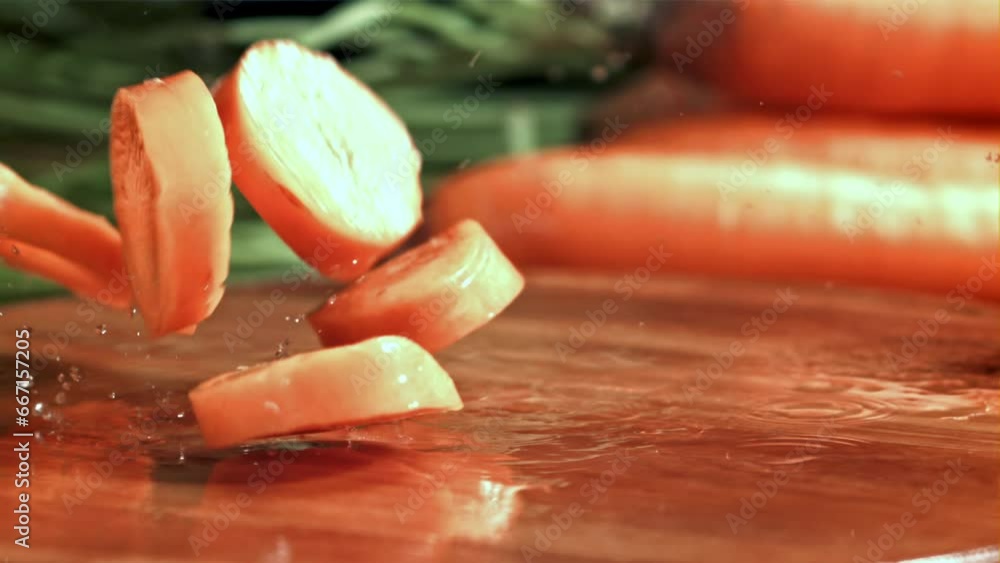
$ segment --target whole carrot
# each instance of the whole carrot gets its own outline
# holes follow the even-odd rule
[[[936,122],[923,119],[886,121],[872,118],[817,114],[802,122],[792,114],[779,112],[771,114],[724,113],[711,116],[663,120],[638,124],[626,130],[614,147],[639,146],[666,153],[677,152],[713,154],[725,153],[746,159],[736,171],[729,171],[737,183],[746,170],[779,162],[810,162],[863,170],[873,173],[907,178],[916,182],[961,182],[995,186],[1000,168],[1000,132],[993,126],[977,127],[961,122]]]
[[[994,0],[937,1],[857,0],[807,1],[734,0],[727,2],[692,3],[689,10],[673,14],[659,34],[660,51],[665,63],[685,72],[691,69],[726,91],[756,105],[760,102],[793,106],[802,104],[879,112],[1000,116],[1000,41],[1000,10]],[[815,92],[826,92],[821,100]]]
[[[636,145],[594,156],[583,149],[564,149],[494,162],[462,172],[445,181],[434,196],[427,218],[434,232],[467,217],[479,221],[516,265],[561,266],[650,273],[683,271],[713,275],[776,279],[809,279],[942,292],[948,292],[978,276],[981,295],[1000,299],[996,259],[998,235],[996,185],[915,179],[808,161],[776,161],[756,169],[731,189],[719,189],[730,171],[738,170],[750,160],[744,155],[670,151]]]

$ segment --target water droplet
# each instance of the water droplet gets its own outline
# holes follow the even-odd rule
[[[35,414],[40,414],[46,411],[46,405],[42,402],[38,402],[34,405],[33,410]]]
[[[71,366],[69,369],[69,375],[73,382],[79,383],[83,380],[83,376],[80,370],[77,366]]]
[[[236,368],[237,371],[244,371],[250,368],[249,367],[248,365],[238,365]]]
[[[57,381],[61,384],[65,382],[66,378],[66,377],[65,373],[60,372],[57,376]]]
[[[17,255],[20,253],[20,252],[17,246],[13,245],[11,245],[11,250],[12,254]]]
[[[108,398],[112,400],[114,400],[118,397],[117,396],[116,392],[113,392],[113,391],[108,394]]]
[[[180,449],[178,455],[178,462],[183,463],[185,462],[186,456],[185,458],[185,453],[183,449]]]
[[[56,394],[54,400],[55,404],[60,405],[61,405],[65,404],[66,400],[66,393],[62,391],[60,391],[60,392]]]
[[[100,335],[106,335],[108,331],[107,325],[103,323],[101,324],[96,326],[95,328],[95,332]]]
[[[184,418],[186,413],[182,411],[176,415],[177,420],[178,419],[182,419]]]
[[[274,357],[277,359],[288,357],[288,347],[290,342],[288,338],[286,338],[279,343],[276,351]]]
[[[265,401],[263,405],[265,409],[271,412],[275,413],[279,413],[281,409],[275,402],[271,401]]]
[[[68,391],[71,390],[72,384],[69,382],[66,382],[62,383],[61,387],[64,391]]]
[[[415,409],[419,407],[419,401],[411,401],[407,406],[408,409],[411,410]]]
[[[136,307],[132,307],[130,310],[130,318],[134,318],[137,313],[138,312]]]
[[[352,261],[352,265],[356,265],[358,264],[358,260],[357,259],[353,259]]]
[[[407,383],[409,377],[405,374],[400,374],[397,379],[399,383],[403,384]]]

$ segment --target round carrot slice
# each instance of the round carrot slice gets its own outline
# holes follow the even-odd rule
[[[103,217],[78,208],[47,191],[29,183],[0,163],[0,254],[9,266],[42,276],[61,284],[81,296],[100,298],[104,304],[124,309],[130,302],[129,287],[123,264],[121,237],[116,229]]]
[[[451,379],[429,353],[410,340],[398,337],[380,337],[349,346],[304,353],[247,370],[227,373],[204,382],[190,392],[190,399],[206,443],[213,447],[233,445],[255,439],[320,431],[336,426],[352,426],[393,420],[427,413],[460,410],[463,405]]]
[[[123,237],[126,264],[133,281],[134,300],[152,337],[191,328],[213,312],[222,296],[229,265],[233,203],[230,187],[231,177],[222,128],[211,95],[199,77],[188,70],[162,80],[156,79],[117,91],[112,108],[112,140],[110,152],[115,211]]]
[[[524,279],[477,221],[467,220],[456,224],[441,234],[385,263],[330,298],[324,306],[310,315],[309,320],[324,344],[330,346],[355,342],[379,335],[401,335],[411,339],[433,352],[443,349],[484,325],[514,300],[524,287]]]
[[[289,41],[264,41],[251,46],[234,69],[216,86],[215,97],[225,130],[235,183],[260,215],[299,256],[325,276],[342,281],[356,278],[398,245],[415,229],[421,219],[420,156],[404,124],[379,98],[326,54],[314,52]]]

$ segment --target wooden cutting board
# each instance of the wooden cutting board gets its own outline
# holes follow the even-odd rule
[[[230,291],[219,312],[191,338],[172,337],[150,343],[139,335],[139,318],[91,311],[77,302],[57,300],[6,307],[0,320],[0,341],[10,393],[16,329],[30,325],[32,355],[53,357],[36,373],[30,422],[30,489],[14,489],[16,437],[14,396],[5,400],[0,527],[5,531],[1,554],[13,561],[232,561],[245,562],[414,561],[892,561],[987,548],[966,561],[995,561],[1000,519],[998,512],[1000,308],[951,299],[826,287],[731,283],[677,277],[640,283],[615,277],[547,273],[531,276],[527,293],[491,325],[440,355],[467,404],[464,412],[369,428],[348,429],[248,450],[212,452],[203,449],[184,392],[201,378],[317,345],[301,316],[323,297],[322,291],[285,285]],[[16,493],[30,492],[30,550],[14,546]]]

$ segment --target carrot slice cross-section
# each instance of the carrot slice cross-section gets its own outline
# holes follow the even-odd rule
[[[121,238],[117,230],[103,217],[78,208],[55,195],[26,181],[9,168],[0,163],[0,255],[10,267],[26,271],[55,281],[81,296],[100,299],[102,304],[122,308],[130,303],[129,285],[123,264]]]
[[[212,447],[236,445],[250,440],[319,431],[338,426],[353,426],[399,419],[421,414],[460,410],[463,405],[451,379],[429,353],[410,340],[398,337],[380,337],[349,346],[322,350],[301,354],[246,370],[226,373],[204,382],[190,392],[190,399],[206,444]]]
[[[379,335],[400,335],[411,339],[433,352],[443,349],[484,325],[513,301],[524,288],[524,279],[480,225],[473,220],[464,220],[426,242],[388,261],[330,298],[325,304],[308,318],[324,344],[330,346],[354,342]]]
[[[314,52],[289,41],[264,41],[251,46],[234,69],[216,86],[215,97],[226,135],[235,183],[260,215],[299,256],[325,276],[340,281],[352,280],[371,268],[376,261],[399,245],[421,221],[420,156],[404,124],[377,96],[325,54]]]
[[[198,76],[188,70],[163,79],[155,79],[117,91],[112,108],[111,164],[115,211],[123,237],[126,264],[133,281],[134,300],[152,337],[193,328],[213,312],[222,296],[229,265],[233,203],[230,190],[231,176],[223,132],[210,92]]]

